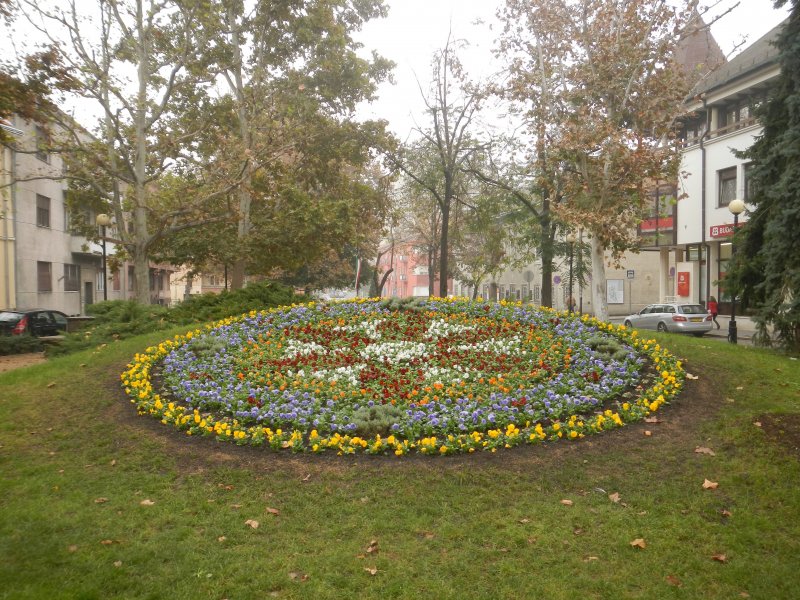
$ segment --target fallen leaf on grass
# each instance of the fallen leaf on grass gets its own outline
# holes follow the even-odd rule
[[[572,500],[567,499],[563,499],[559,502],[563,505],[567,506],[571,506],[574,504]]]
[[[267,507],[266,510],[266,512],[272,515],[277,516],[280,514],[280,511],[277,509],[269,507]]]
[[[369,502],[369,498],[367,497],[362,497],[361,499],[360,497],[360,502],[364,503],[368,503]]]
[[[698,376],[696,376],[687,372],[686,374],[686,378],[692,380],[697,380],[698,378]]]
[[[757,427],[762,427],[762,423],[758,421],[753,422],[753,424]]]
[[[102,497],[98,498],[97,498],[93,501],[97,504],[108,502],[108,498]]]
[[[377,574],[378,570],[377,568],[371,567],[364,567],[364,570],[368,572],[370,575],[374,576]]]
[[[219,536],[218,538],[218,542],[223,542],[227,540],[226,536]]]
[[[245,524],[254,529],[256,529],[260,526],[259,522],[251,519],[246,521],[245,520]]]
[[[121,567],[123,563],[121,563],[123,562],[118,560],[113,563],[114,567],[118,567],[117,568]]]
[[[524,518],[517,521],[521,524],[526,524],[530,522],[530,519],[526,518]]]
[[[715,456],[715,452],[709,448],[705,447],[696,447],[694,451],[695,453],[704,454],[711,456]]]
[[[609,494],[608,497],[613,503],[619,503],[621,499],[621,498],[619,493],[615,492],[616,493]]]
[[[584,562],[596,561],[599,560],[599,557],[595,556],[589,556],[585,558],[584,557]]]
[[[152,506],[156,503],[155,502],[149,499],[145,499],[140,502],[140,505],[145,506]]]
[[[99,542],[103,545],[110,545],[114,544],[114,541],[109,539],[104,539],[106,540],[102,540]]]
[[[719,485],[718,482],[714,482],[707,479],[704,479],[704,481],[702,485],[703,489],[709,490],[710,489],[717,489],[718,485]]]
[[[436,536],[433,532],[425,530],[421,531],[417,531],[416,534],[419,538],[423,538],[427,540],[433,539]]]
[[[725,509],[724,508],[721,512],[721,515],[724,517],[732,517],[732,512],[729,511]]]
[[[78,546],[76,545],[72,545],[68,546],[68,551],[72,553],[76,552],[78,550]]]
[[[645,549],[647,544],[646,544],[645,540],[641,538],[638,538],[630,542],[630,544],[633,547],[641,549]]]
[[[582,528],[578,527],[573,530],[573,534],[577,536],[581,535],[585,532],[584,531]]]
[[[654,424],[661,423],[661,420],[657,417],[654,416],[650,417],[646,417],[643,422]]]
[[[115,466],[117,462],[116,459],[112,459],[110,463],[110,466]]]
[[[311,475],[309,472],[302,480],[301,478],[301,482],[309,482],[311,479]]]
[[[242,507],[242,505],[240,504],[231,504],[230,507],[234,509],[238,509]]]
[[[49,388],[51,388],[55,386],[57,384],[54,382],[50,382],[52,383],[48,383],[46,387]]]
[[[742,390],[745,388],[742,386],[738,386],[737,385],[736,390]]]
[[[371,540],[365,552],[369,554],[373,553],[377,553],[379,549],[378,546],[378,541],[376,540]]]
[[[724,554],[716,554],[711,556],[712,560],[723,563],[725,563],[728,561],[728,557]]]
[[[682,581],[677,577],[673,575],[667,575],[665,578],[666,582],[670,585],[677,587],[681,587],[682,585]]]
[[[308,580],[309,576],[306,574],[298,572],[290,572],[289,575],[290,579],[294,581],[299,581],[304,582]]]
[[[648,437],[652,436],[652,432],[649,430],[645,430],[644,433],[644,435]]]

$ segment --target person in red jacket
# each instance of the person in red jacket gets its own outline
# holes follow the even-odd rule
[[[716,299],[714,296],[710,296],[707,303],[707,308],[712,316],[712,320],[716,325],[718,330],[721,328],[717,320],[718,310],[718,304]]]

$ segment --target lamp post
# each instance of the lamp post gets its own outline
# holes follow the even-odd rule
[[[96,216],[96,225],[101,227],[102,259],[103,292],[103,300],[107,302],[107,262],[106,239],[106,227],[110,225],[112,221],[108,214],[101,213]]]
[[[729,324],[728,341],[733,344],[738,344],[738,336],[736,318],[736,296],[734,292],[731,298],[732,302],[731,307],[731,316]],[[734,217],[734,226],[733,231],[735,236],[736,229],[738,226],[738,220],[739,216],[745,209],[745,203],[740,199],[734,199],[729,203],[728,208]],[[732,262],[736,253],[735,241],[733,242],[731,250]]]
[[[568,295],[568,310],[570,313],[574,312],[573,283],[573,268],[574,246],[576,239],[575,233],[570,232],[565,239],[569,244],[569,272]]]

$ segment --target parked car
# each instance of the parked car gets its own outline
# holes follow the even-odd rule
[[[58,335],[67,331],[67,315],[59,311],[46,309],[37,309],[15,310],[11,309],[0,312],[0,335],[9,336],[28,334],[37,337]]]
[[[671,303],[660,303],[648,305],[640,311],[625,318],[624,323],[627,327],[656,330],[662,332],[689,333],[699,337],[711,330],[713,326],[712,317],[705,307],[699,304]]]

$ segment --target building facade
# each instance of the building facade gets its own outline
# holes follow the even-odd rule
[[[48,132],[39,125],[15,118],[2,124],[5,131],[13,136],[14,142],[10,147],[3,147],[0,168],[0,300],[0,308],[45,308],[59,310],[69,315],[85,315],[87,305],[104,300],[130,299],[134,297],[133,266],[125,262],[108,269],[104,278],[102,266],[103,249],[101,244],[91,241],[74,230],[65,195],[64,165],[60,155],[48,151]],[[168,265],[150,265],[151,303],[169,304],[169,275],[173,269]],[[105,228],[106,256],[112,256],[116,250],[117,231],[114,225]],[[82,216],[89,222],[94,222],[95,214],[88,211]]]
[[[680,182],[681,199],[677,203],[675,251],[679,259],[676,266],[678,278],[674,290],[675,299],[705,303],[711,295],[719,300],[721,314],[730,312],[731,300],[723,285],[732,250],[731,240],[734,218],[727,206],[733,199],[740,199],[747,203],[752,194],[749,178],[749,163],[735,154],[750,147],[763,129],[753,116],[753,109],[763,102],[780,72],[777,49],[773,45],[781,29],[779,25],[698,84],[692,92],[683,133],[682,170],[687,175]],[[747,221],[746,211],[739,219],[740,225]]]

